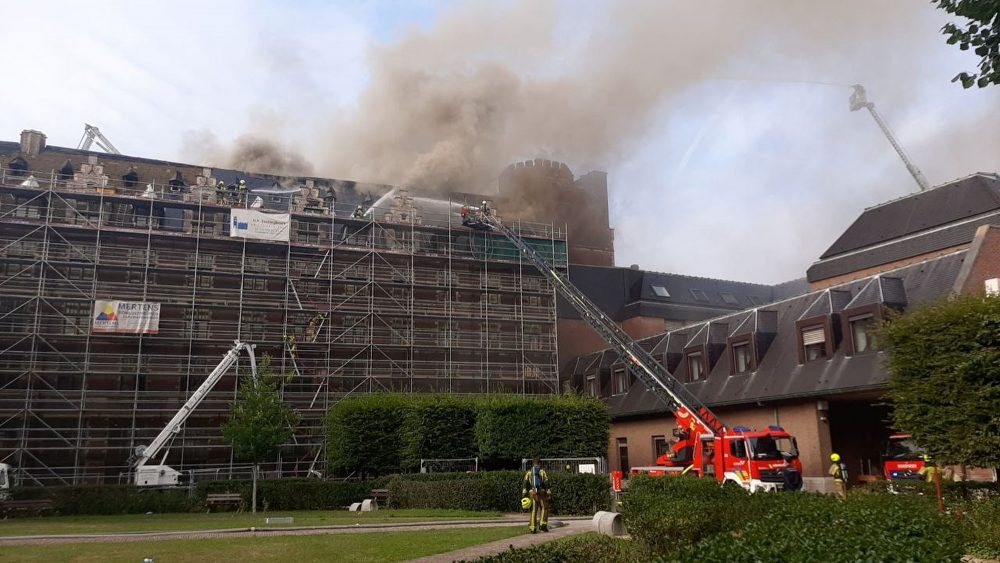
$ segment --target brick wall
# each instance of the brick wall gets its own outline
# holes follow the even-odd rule
[[[984,225],[977,230],[970,255],[971,263],[966,264],[967,272],[963,272],[962,286],[960,289],[963,293],[984,294],[984,282],[988,279],[1000,277],[1000,225]]]
[[[955,252],[959,250],[969,248],[969,244],[963,244],[944,249],[876,266],[821,280],[818,280],[810,283],[810,291],[815,291],[825,289],[837,285],[877,274]]]

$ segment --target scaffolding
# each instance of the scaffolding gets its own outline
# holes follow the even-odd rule
[[[263,208],[292,214],[289,243],[229,237],[230,207],[254,198],[221,195],[211,177],[196,186],[120,183],[104,178],[0,168],[0,461],[17,466],[24,484],[116,483],[135,447],[150,442],[236,339],[256,344],[259,354],[270,353],[274,366],[293,377],[282,387],[283,399],[301,412],[304,419],[293,440],[265,470],[270,476],[306,476],[322,462],[323,416],[336,401],[353,394],[376,392],[473,394],[489,393],[548,394],[558,393],[555,293],[537,270],[504,237],[462,228],[458,200],[413,198],[402,188],[363,218],[352,218],[355,205],[315,199],[315,191],[293,194],[259,194]],[[176,469],[232,473],[235,466],[219,428],[237,391],[238,376],[221,380],[175,440],[171,463]],[[91,332],[94,301],[105,299],[160,303],[158,334],[107,334]],[[557,267],[567,266],[565,230],[552,225],[514,224],[515,230]]]

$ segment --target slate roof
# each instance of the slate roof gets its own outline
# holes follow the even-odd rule
[[[607,314],[619,322],[636,316],[655,317],[681,321],[695,321],[707,319],[729,311],[737,311],[764,304],[808,291],[808,284],[804,278],[773,286],[769,285],[638,270],[628,268],[579,265],[571,265],[569,271],[570,281]],[[559,298],[559,318],[580,318],[574,308]]]
[[[919,192],[866,209],[854,222],[807,271],[807,280],[815,281],[949,248],[970,242],[978,226],[1000,222],[1000,177],[994,174],[978,173],[928,190]]]
[[[730,354],[722,353],[705,380],[687,384],[688,388],[710,406],[734,405],[883,388],[886,376],[883,366],[884,352],[876,352],[846,356],[842,342],[829,359],[799,364],[796,321],[808,313],[844,305],[842,298],[864,294],[864,301],[868,301],[873,290],[880,284],[887,304],[904,300],[910,306],[950,294],[967,253],[963,250],[885,273],[885,282],[874,281],[875,275],[831,288],[784,300],[759,308],[776,323],[777,334],[760,360],[757,370],[750,374],[730,375]],[[725,315],[694,325],[645,339],[639,343],[660,356],[678,379],[686,378],[685,363],[675,360],[680,349],[674,342],[685,342],[706,326],[726,325],[732,334],[747,320],[747,311]],[[667,412],[658,397],[640,384],[634,384],[627,394],[609,397],[608,402],[613,417],[639,416]],[[618,354],[610,349],[578,358],[567,363],[563,376],[577,384],[586,373],[586,365],[610,365],[618,361]]]

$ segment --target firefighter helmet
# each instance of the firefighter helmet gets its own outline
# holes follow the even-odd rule
[[[521,499],[521,503],[522,509],[526,510],[530,508],[532,504],[531,498],[525,497]]]
[[[925,453],[922,457],[922,458],[925,463],[929,463],[931,460],[930,456],[926,454]]]
[[[830,456],[831,461],[834,462],[838,462],[840,461],[840,457],[839,454],[835,453],[832,453]]]

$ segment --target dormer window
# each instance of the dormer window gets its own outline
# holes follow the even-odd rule
[[[137,172],[134,168],[130,168],[126,174],[122,176],[123,183],[125,188],[133,188],[137,186],[139,181],[139,176]]]
[[[612,375],[613,392],[614,396],[628,393],[630,382],[630,377],[628,371],[623,368],[614,371]]]
[[[686,357],[688,372],[688,381],[693,382],[702,380],[705,376],[705,367],[704,356],[702,352],[698,351],[699,352],[689,352]]]
[[[752,371],[752,356],[751,343],[747,341],[732,346],[733,364],[734,374],[740,374]]]
[[[852,349],[853,353],[858,354],[871,351],[877,349],[876,320],[873,314],[866,314],[853,317],[849,317],[848,320],[852,342]]]
[[[804,360],[808,362],[826,358],[827,354],[827,341],[826,330],[822,325],[801,330],[801,343],[804,354]]]
[[[72,162],[67,160],[63,165],[58,172],[58,180],[63,181],[67,181],[73,179],[75,171]]]
[[[652,290],[657,297],[665,298],[669,298],[670,294],[664,286],[656,285],[651,285]]]
[[[737,300],[736,296],[730,293],[722,292],[719,294],[724,303],[728,305],[732,305],[734,306],[739,305],[739,301]]]
[[[22,177],[28,172],[28,164],[23,158],[17,157],[8,164],[9,175],[12,177]]]

